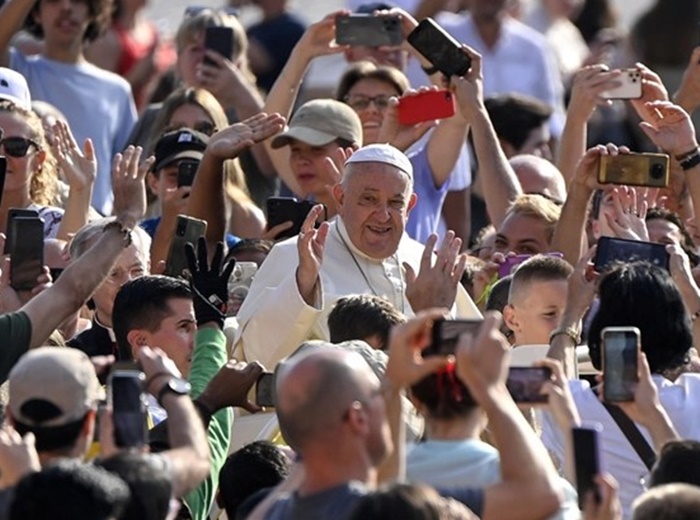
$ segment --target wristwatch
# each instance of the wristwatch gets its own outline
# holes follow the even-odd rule
[[[158,393],[157,397],[157,401],[161,404],[164,397],[166,393],[172,393],[179,396],[189,395],[191,391],[191,387],[190,383],[186,380],[181,378],[173,377],[168,380],[168,381],[161,389]]]

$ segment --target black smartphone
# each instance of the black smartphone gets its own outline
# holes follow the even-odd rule
[[[264,372],[259,377],[256,384],[255,394],[256,398],[256,405],[263,407],[275,407],[275,402],[274,373]]]
[[[39,214],[38,211],[32,209],[10,208],[8,211],[6,240],[3,254],[6,255],[10,254],[10,251],[12,247],[12,238],[10,232],[11,226],[11,222],[17,217],[32,217],[39,218]]]
[[[289,238],[298,235],[305,220],[315,203],[310,201],[298,201],[294,198],[290,197],[269,197],[267,200],[267,213],[268,229],[288,221],[293,221],[292,227],[281,233],[275,239]]]
[[[200,163],[200,161],[192,160],[181,160],[178,165],[177,186],[179,188],[184,186],[188,187],[192,186],[194,178]]]
[[[552,376],[550,367],[510,367],[506,384],[508,390],[511,396],[516,403],[544,403],[548,402],[548,396],[542,393],[542,388],[546,381],[550,381]]]
[[[188,268],[188,264],[184,246],[189,243],[196,247],[199,237],[206,235],[207,224],[206,221],[182,215],[178,215],[174,235],[171,240],[168,257],[166,261],[165,274],[172,277],[183,277],[183,271]]]
[[[32,290],[37,284],[37,278],[43,273],[44,257],[44,224],[43,219],[36,217],[16,217],[11,222],[8,236],[11,236],[11,246],[9,253],[11,261],[10,276],[12,287],[17,290]]]
[[[234,49],[234,40],[233,29],[230,27],[206,27],[204,43],[205,49],[212,50],[223,56],[225,58],[230,60],[232,57]],[[205,56],[203,61],[207,64],[213,66],[217,65],[209,58]]]
[[[7,161],[5,156],[0,156],[0,204],[2,200],[2,194],[4,190],[4,186],[6,175],[7,165]]]
[[[573,445],[575,469],[579,508],[583,511],[586,498],[589,492],[594,491],[596,502],[600,502],[600,494],[597,486],[594,481],[595,476],[599,474],[598,427],[592,428],[578,427],[572,429]]]
[[[111,405],[114,429],[114,438],[116,446],[126,448],[136,448],[144,446],[147,441],[147,413],[145,396],[143,387],[145,376],[140,370],[114,369],[110,375],[108,382],[109,393],[108,398]]]
[[[379,47],[384,46],[399,46],[403,40],[403,36],[400,18],[396,16],[376,16],[361,13],[341,16],[336,17],[336,43],[340,45],[361,46]]]
[[[662,268],[669,270],[669,255],[666,250],[666,246],[663,244],[607,237],[601,237],[598,242],[596,253],[594,260],[594,267],[596,272],[603,272],[613,264],[617,262],[631,263],[637,261],[645,261]]]
[[[476,336],[483,321],[481,320],[446,320],[443,319],[434,321],[432,331],[432,340],[430,346],[422,351],[423,357],[438,355],[444,356],[454,354],[460,336],[465,333],[470,333]]]
[[[641,335],[639,329],[635,327],[607,327],[601,331],[601,343],[603,367],[603,398],[605,402],[626,402],[633,401],[635,392],[638,382],[638,354],[640,347],[640,339]]]
[[[447,77],[466,75],[471,67],[471,58],[463,52],[460,43],[456,40],[431,18],[425,18],[407,37],[407,41],[435,67]]]

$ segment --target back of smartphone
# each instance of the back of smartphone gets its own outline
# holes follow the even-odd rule
[[[311,201],[298,201],[294,198],[288,197],[269,197],[267,200],[267,207],[268,229],[288,221],[293,223],[292,227],[278,235],[276,239],[288,238],[298,235],[300,231],[304,221],[314,205]]]
[[[410,95],[399,98],[398,112],[399,118],[399,122],[403,125],[414,125],[421,122],[447,118],[452,117],[455,113],[455,108],[452,93],[448,90],[431,90],[414,95]]]
[[[181,160],[178,165],[177,186],[179,188],[184,186],[188,187],[192,186],[194,178],[200,163],[200,161],[192,160]]]
[[[166,263],[165,274],[172,277],[183,277],[183,272],[188,266],[185,250],[185,244],[190,243],[195,247],[200,236],[205,236],[207,225],[206,221],[193,218],[178,214],[175,232],[171,241],[169,253]]]
[[[595,493],[596,501],[599,501],[599,492],[594,480],[595,476],[600,473],[599,464],[598,435],[599,426],[592,427],[580,427],[572,429],[573,446],[576,480],[576,485],[578,496],[579,508],[583,510],[587,495],[591,492]]]
[[[143,388],[144,380],[144,374],[137,370],[113,370],[108,380],[108,397],[112,410],[115,442],[118,447],[129,448],[139,448],[145,445],[147,440],[146,406]]]
[[[601,345],[603,365],[603,397],[605,402],[626,402],[634,400],[634,395],[638,381],[638,354],[640,346],[640,331],[635,327],[606,327],[601,333]]]
[[[647,153],[631,153],[614,156],[601,156],[599,164],[598,179],[600,183],[608,183],[626,185],[656,187],[666,187],[669,182],[669,156],[665,154]]]
[[[209,49],[215,51],[226,59],[231,60],[234,49],[234,40],[233,29],[230,27],[207,27],[205,30],[205,39],[204,43],[205,49]],[[205,55],[204,60],[206,64],[214,66],[217,65]]]
[[[11,208],[8,210],[7,227],[7,235],[3,254],[8,255],[12,247],[13,239],[12,235],[10,231],[12,227],[12,222],[15,218],[20,217],[30,217],[39,218],[39,214],[38,211],[31,209]]]
[[[471,67],[471,58],[462,51],[460,43],[456,40],[431,18],[425,18],[407,37],[407,41],[443,74],[448,77],[455,76],[465,76]]]
[[[237,262],[228,281],[228,287],[229,299],[227,312],[229,316],[236,316],[240,307],[247,296],[255,274],[259,268],[255,262]]]
[[[610,266],[617,262],[631,263],[637,261],[645,261],[669,271],[669,255],[664,244],[660,244],[654,243],[608,237],[601,237],[598,242],[596,252],[594,259],[594,270],[601,273],[606,271]]]
[[[476,337],[483,322],[482,320],[440,320],[434,321],[432,331],[432,340],[431,345],[422,351],[423,357],[438,355],[444,356],[454,354],[460,336],[465,333],[470,333]]]
[[[11,236],[11,247],[9,251],[11,262],[10,276],[12,287],[17,290],[32,290],[37,284],[37,278],[43,273],[44,257],[44,223],[42,219],[37,217],[16,217],[10,223],[9,236]]]
[[[339,45],[362,46],[378,47],[385,46],[397,46],[402,43],[403,37],[401,23],[398,16],[376,16],[358,13],[344,16],[337,16],[336,21],[336,41]]]
[[[639,99],[642,95],[642,82],[641,71],[635,68],[619,69],[619,76],[615,80],[621,83],[620,86],[601,93],[601,97],[608,99]]]

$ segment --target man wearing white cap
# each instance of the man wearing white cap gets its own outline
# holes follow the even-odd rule
[[[0,67],[0,100],[4,100],[9,101],[27,110],[31,110],[31,98],[29,88],[25,78],[20,73],[8,68]]]
[[[467,318],[479,318],[479,311],[459,283],[466,257],[458,254],[462,243],[450,231],[439,249],[434,266],[432,260],[436,237],[432,236],[425,246],[409,238],[404,231],[409,212],[417,201],[412,188],[412,167],[406,156],[391,145],[375,144],[360,149],[347,160],[342,181],[333,188],[333,195],[338,208],[338,217],[314,230],[314,222],[323,210],[317,205],[309,215],[299,236],[276,245],[259,270],[238,316],[240,326],[235,337],[234,356],[259,361],[270,370],[307,339],[329,339],[327,316],[338,298],[352,294],[373,294],[387,298],[400,312],[410,316],[425,308],[437,306],[451,308],[454,315]]]

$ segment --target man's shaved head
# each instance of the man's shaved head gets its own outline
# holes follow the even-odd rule
[[[511,158],[509,161],[522,187],[524,193],[535,194],[539,194],[557,202],[562,203],[566,200],[566,184],[561,173],[550,161],[533,155],[518,155]]]

